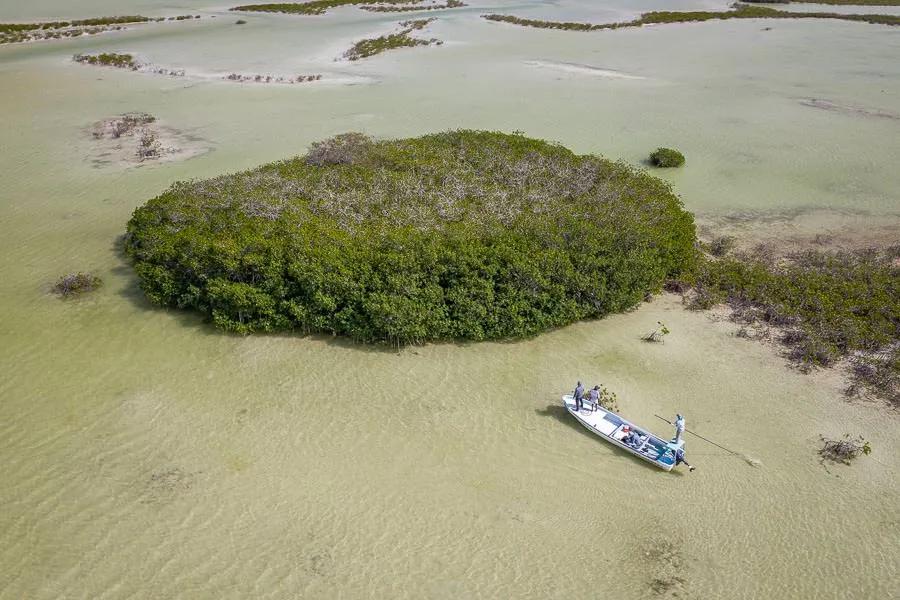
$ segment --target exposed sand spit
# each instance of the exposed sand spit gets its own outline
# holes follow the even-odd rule
[[[534,67],[554,70],[562,72],[610,79],[633,80],[644,80],[647,78],[640,76],[626,73],[612,69],[608,69],[585,64],[539,60],[527,60],[524,64]]]

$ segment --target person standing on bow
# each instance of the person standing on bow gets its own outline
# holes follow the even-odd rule
[[[578,382],[573,394],[577,412],[580,412],[582,408],[583,402],[584,388],[580,380]]]
[[[677,414],[674,424],[675,426],[675,438],[673,439],[673,443],[678,444],[680,441],[681,437],[685,430],[685,419],[681,414]]]

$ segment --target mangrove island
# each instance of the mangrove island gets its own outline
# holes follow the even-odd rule
[[[178,183],[136,210],[128,225],[125,245],[147,297],[159,305],[197,310],[222,329],[242,333],[286,330],[339,334],[361,341],[400,344],[437,340],[480,340],[529,336],[547,329],[632,308],[670,279],[691,268],[696,257],[694,221],[667,183],[633,167],[591,155],[577,155],[562,146],[516,134],[462,130],[397,140],[376,140],[354,132],[313,144],[307,155],[208,180]]]

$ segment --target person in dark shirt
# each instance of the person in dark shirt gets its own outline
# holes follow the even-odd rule
[[[579,380],[576,387],[574,391],[574,398],[576,406],[576,411],[581,411],[583,404],[584,387]]]

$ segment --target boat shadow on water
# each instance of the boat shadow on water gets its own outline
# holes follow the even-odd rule
[[[666,473],[658,468],[651,464],[614,445],[604,443],[582,425],[562,406],[558,404],[550,404],[542,409],[535,409],[535,413],[540,416],[553,418],[576,431],[580,434],[592,440],[600,443],[599,447],[608,450],[610,454],[621,457],[629,458],[633,463],[654,473]],[[680,471],[674,469],[667,474],[682,476],[685,474]]]

